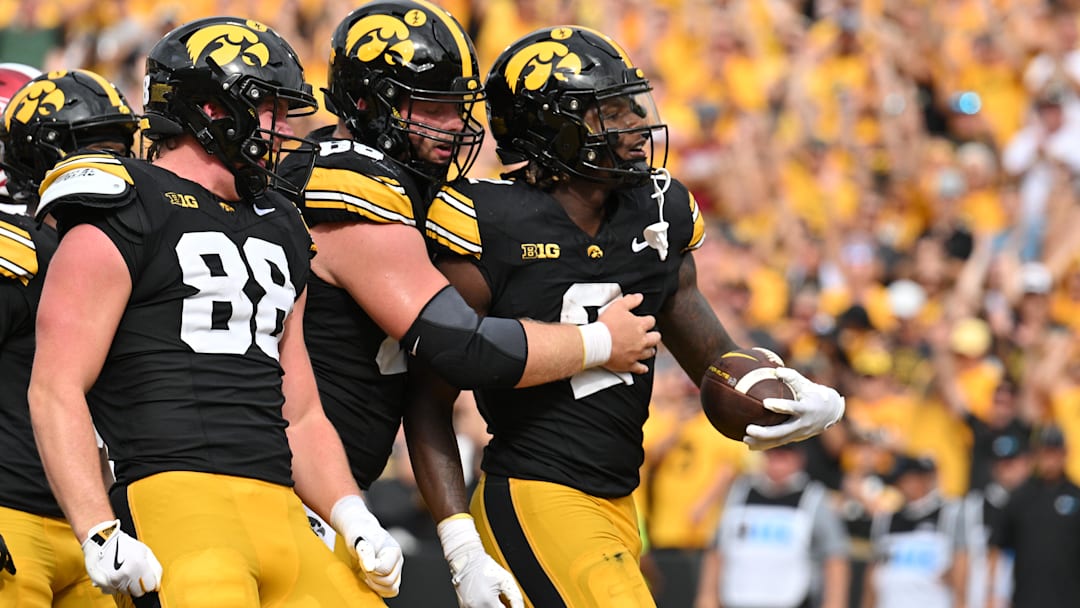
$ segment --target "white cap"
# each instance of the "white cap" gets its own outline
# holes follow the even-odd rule
[[[1051,291],[1053,284],[1053,278],[1048,268],[1043,264],[1039,262],[1028,262],[1021,266],[1019,275],[1020,279],[1021,290],[1023,294],[1046,294]]]
[[[916,282],[909,279],[898,279],[887,286],[887,298],[893,314],[898,318],[907,320],[915,317],[922,309],[926,301],[926,293],[924,288]]]

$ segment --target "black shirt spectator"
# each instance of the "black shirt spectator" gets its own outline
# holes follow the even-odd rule
[[[1013,608],[1074,608],[1080,595],[1080,527],[1080,488],[1064,476],[1065,449],[1061,431],[1055,427],[1046,427],[1038,434],[1036,444],[1036,474],[1031,477],[1012,494],[992,532],[991,544],[1001,549],[1012,550],[1015,556]]]

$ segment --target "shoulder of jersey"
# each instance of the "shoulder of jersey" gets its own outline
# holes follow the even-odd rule
[[[688,205],[689,221],[692,226],[689,240],[683,251],[695,250],[701,247],[705,239],[705,221],[695,197],[684,184],[673,178],[669,190],[674,195],[672,201],[681,210],[683,205]]]
[[[480,257],[483,251],[479,217],[486,222],[501,223],[504,214],[522,203],[520,199],[532,191],[509,180],[470,179],[456,181],[444,187],[429,206],[426,217],[425,234],[428,239],[458,255]]]
[[[37,248],[26,220],[0,212],[0,280],[15,280],[25,285],[38,273],[39,268]]]
[[[343,222],[351,218],[379,223],[397,223],[416,226],[416,216],[407,185],[411,178],[396,164],[385,159],[381,152],[350,140],[330,140],[320,142],[318,155],[305,188],[304,210],[313,214],[332,215]]]
[[[40,190],[41,198],[37,214],[40,219],[58,205],[69,204],[103,208],[125,206],[135,199],[134,181],[128,166],[145,161],[125,158],[104,152],[77,154],[65,158],[47,173]]]

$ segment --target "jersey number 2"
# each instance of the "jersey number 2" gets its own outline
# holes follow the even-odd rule
[[[184,299],[180,336],[195,352],[209,354],[244,354],[253,343],[266,354],[275,360],[279,358],[278,341],[284,320],[295,299],[295,290],[290,279],[288,261],[285,251],[281,246],[255,237],[246,238],[241,251],[225,234],[218,232],[195,232],[183,234],[175,248],[185,284],[199,291]],[[243,290],[250,279],[254,279],[264,293],[256,305]],[[251,321],[254,316],[254,330]]]
[[[563,295],[560,322],[581,325],[595,321],[598,315],[615,300],[622,296],[621,287],[616,283],[575,283]],[[575,399],[580,399],[604,389],[620,384],[633,385],[633,376],[628,373],[615,373],[598,367],[585,370],[574,375],[570,380]]]

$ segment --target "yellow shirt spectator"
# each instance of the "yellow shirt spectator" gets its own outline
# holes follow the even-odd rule
[[[727,485],[743,467],[750,452],[745,444],[726,438],[715,429],[701,411],[685,422],[679,420],[674,410],[654,410],[645,426],[645,451],[655,450],[660,442],[669,446],[653,467],[651,473],[639,490],[645,494],[645,500],[638,502],[648,504],[648,528],[651,545],[655,548],[705,548],[715,531]]]
[[[1061,429],[1065,439],[1065,444],[1067,452],[1066,473],[1074,483],[1080,484],[1080,385],[1073,385],[1056,391],[1051,397],[1051,411],[1054,420]]]

